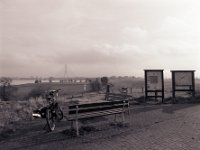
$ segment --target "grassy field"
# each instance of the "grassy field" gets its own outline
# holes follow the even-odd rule
[[[71,84],[51,83],[38,83],[40,84],[28,83],[30,84],[14,85],[12,86],[7,88],[6,91],[8,99],[9,100],[15,100],[13,101],[20,100],[27,100],[30,98],[34,98],[44,94],[46,90],[53,89],[61,89],[60,94],[62,96],[67,96],[79,94],[86,92],[90,92],[94,91],[94,83],[86,84],[86,91],[84,88],[85,84]],[[109,81],[113,86],[111,86],[111,92],[119,93],[122,87],[128,88],[128,93],[134,96],[135,97],[139,97],[144,96],[145,89],[144,88],[144,79],[142,78],[132,78],[129,77],[125,78],[110,78]],[[171,79],[165,79],[164,83],[165,87],[165,97],[171,97],[172,93],[172,86]],[[200,80],[196,78],[196,94],[200,93]],[[177,94],[181,96],[182,96],[186,94],[184,93]],[[105,92],[105,88],[104,86],[104,90]],[[0,91],[2,90],[0,87]]]
[[[29,98],[33,98],[41,96],[45,93],[45,91],[52,89],[61,89],[59,93],[62,97],[64,95],[68,95],[79,94],[84,92],[88,92],[92,91],[92,85],[90,84],[70,84],[52,83],[40,83],[36,84],[32,83],[28,83],[30,84],[15,85],[6,88],[6,93],[8,100],[14,100],[12,101],[21,100],[28,100]],[[87,88],[85,89],[84,90],[84,85]]]
[[[135,97],[145,96],[144,95],[144,91],[145,93],[144,86],[145,88],[144,79],[142,78],[123,78],[119,79],[118,78],[114,79],[110,79],[110,83],[114,84],[113,85],[113,88],[112,86],[111,91],[115,92],[119,92],[119,90],[123,87],[125,87],[129,89],[128,92]],[[164,82],[165,97],[168,98],[172,96],[172,83],[171,79],[165,79]],[[199,96],[200,94],[200,79],[196,79],[195,82],[195,87],[197,96]],[[186,96],[189,95],[185,92],[179,92],[178,91],[177,96]]]
[[[15,128],[15,124],[20,121],[28,120],[32,120],[32,111],[41,107],[44,105],[44,100],[40,98],[41,99],[30,99],[26,101],[0,101],[0,132],[6,130],[10,129],[14,129]]]

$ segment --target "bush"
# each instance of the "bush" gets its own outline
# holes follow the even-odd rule
[[[13,99],[15,91],[17,91],[17,88],[13,86],[9,85],[7,86],[1,86],[0,89],[0,100],[5,101],[7,101]]]
[[[16,126],[19,121],[27,120],[31,120],[33,119],[32,114],[33,110],[40,108],[44,106],[44,100],[42,99],[31,99],[27,101],[2,101],[0,106],[0,110],[1,114],[3,114],[0,118],[0,135],[2,131],[7,131],[7,129],[11,129],[15,130],[17,126]],[[1,135],[0,137],[1,139]]]
[[[100,84],[97,78],[96,80],[91,83],[92,87],[92,91],[99,91],[100,89]]]
[[[8,96],[10,95],[10,90],[8,89],[11,89],[11,85],[12,79],[11,78],[3,77],[0,79],[0,88],[1,86],[0,91],[0,99],[5,100],[9,100]]]
[[[32,89],[30,93],[27,95],[26,99],[35,98],[33,99],[38,99],[39,97],[43,97],[45,91],[40,87]]]
[[[104,85],[104,86],[108,84],[108,77],[102,77],[101,80],[102,85]]]

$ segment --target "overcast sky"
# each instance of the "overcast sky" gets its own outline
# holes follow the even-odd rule
[[[170,76],[170,70],[178,70],[183,69],[196,70],[196,76],[198,77],[200,73],[199,69],[200,61],[200,0],[0,0],[0,24],[0,76],[18,76],[22,77],[29,76],[36,76],[47,77],[52,76],[63,77],[66,63],[68,76],[87,76],[91,77],[98,76],[124,75],[133,76],[143,76],[145,69],[164,69],[165,77]]]

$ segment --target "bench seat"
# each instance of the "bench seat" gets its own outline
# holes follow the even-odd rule
[[[72,122],[72,126],[74,120],[76,124],[76,133],[78,137],[79,135],[79,128],[78,124],[79,120],[86,118],[91,118],[95,117],[111,115],[122,114],[122,120],[124,124],[125,119],[124,114],[126,111],[127,109],[129,112],[129,101],[123,100],[118,100],[116,101],[107,101],[90,103],[82,104],[77,104],[69,105],[67,111],[67,115],[66,112],[65,112],[67,120]]]
[[[112,109],[104,111],[100,111],[94,112],[90,113],[92,112],[84,113],[82,113],[77,116],[76,114],[71,115],[66,118],[70,121],[75,120],[76,120],[78,116],[78,119],[89,118],[91,118],[99,116],[104,116],[109,115],[122,113],[123,111],[123,109],[121,108],[117,108],[119,109]]]

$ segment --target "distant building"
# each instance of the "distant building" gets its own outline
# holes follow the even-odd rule
[[[85,79],[75,78],[77,79],[73,78],[75,79],[72,78],[70,79],[62,79],[61,78],[60,83],[88,83],[91,81],[89,79]]]

